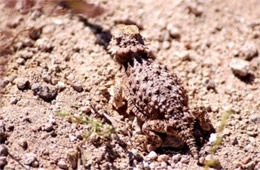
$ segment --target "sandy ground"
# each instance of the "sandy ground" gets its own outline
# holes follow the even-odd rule
[[[33,11],[25,15],[11,16],[1,5],[0,28],[14,32],[29,28],[38,28],[43,26],[40,34],[33,39],[26,32],[21,34],[16,40],[13,46],[14,52],[0,56],[1,61],[8,59],[8,64],[2,65],[6,71],[0,80],[1,90],[4,91],[1,99],[0,122],[0,167],[4,169],[65,169],[69,168],[92,169],[203,169],[203,165],[199,167],[187,148],[179,149],[161,149],[148,153],[140,149],[140,142],[135,140],[138,129],[134,124],[132,117],[114,109],[108,103],[110,96],[108,91],[113,84],[115,77],[120,76],[119,66],[112,60],[105,49],[110,37],[109,31],[118,23],[135,24],[141,29],[141,33],[145,38],[146,43],[156,56],[155,62],[165,65],[182,80],[188,93],[191,106],[203,105],[209,108],[209,113],[213,126],[218,130],[223,114],[230,109],[233,113],[229,118],[223,131],[216,135],[223,136],[223,140],[213,157],[218,162],[211,168],[220,169],[260,169],[260,110],[260,4],[260,0],[199,0],[195,1],[181,0],[167,0],[161,1],[155,0],[111,1],[99,0],[97,4],[107,9],[105,14],[94,19],[84,20],[68,14],[60,16],[47,16],[38,11]],[[74,115],[88,115],[89,121],[81,123],[75,123],[72,117],[61,117],[62,113]],[[200,148],[200,154],[209,156],[209,151],[213,144],[215,134],[211,134],[211,139]],[[90,132],[90,138],[83,137]],[[98,124],[102,128],[96,132]],[[112,125],[116,131],[111,130]]]

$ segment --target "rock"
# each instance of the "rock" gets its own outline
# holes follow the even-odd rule
[[[56,137],[57,135],[58,134],[54,131],[51,131],[50,135],[52,136],[50,137]]]
[[[40,38],[42,39],[38,39],[35,43],[35,46],[39,48],[40,50],[45,52],[49,52],[53,49],[53,45],[51,44],[47,38]]]
[[[169,160],[169,156],[167,155],[159,155],[157,160],[160,162],[167,162]]]
[[[205,157],[201,156],[199,159],[198,163],[202,165],[206,164],[205,163]]]
[[[255,43],[251,42],[246,42],[242,47],[240,52],[242,53],[242,57],[247,60],[251,60],[252,59],[258,55],[258,49]]]
[[[62,169],[67,169],[68,167],[67,163],[64,159],[60,159],[57,164],[58,167]]]
[[[78,162],[79,154],[77,150],[72,150],[68,151],[68,152],[66,156],[67,161],[70,163],[72,168],[74,169],[78,168],[77,167]]]
[[[260,124],[260,114],[254,114],[250,116],[250,120],[256,124]]]
[[[30,87],[30,83],[28,79],[26,78],[20,78],[16,80],[16,84],[18,89],[21,90],[29,89]]]
[[[5,125],[3,121],[0,121],[0,144],[4,143],[6,141],[8,134],[7,136]]]
[[[155,151],[151,151],[146,157],[150,160],[155,160],[157,157],[157,153]]]
[[[12,132],[14,129],[14,125],[13,124],[9,124],[7,127],[7,131],[10,132]]]
[[[26,140],[24,139],[20,139],[18,142],[19,147],[20,145],[25,151],[28,147],[28,144]]]
[[[26,154],[25,155],[24,164],[27,165],[34,167],[38,167],[39,166],[39,162],[38,161],[35,154],[33,153],[28,153]]]
[[[20,51],[18,54],[19,57],[25,59],[25,60],[29,59],[33,57],[33,52],[29,51]]]
[[[230,64],[230,66],[235,76],[240,77],[244,77],[248,75],[249,73],[249,63],[246,61],[241,59],[235,58],[237,59],[233,59]]]
[[[201,16],[203,12],[203,11],[202,7],[194,3],[192,3],[187,6],[189,10],[189,12],[193,14],[197,17]]]
[[[149,164],[149,169],[155,169],[156,168],[156,164],[153,162]]]
[[[36,29],[34,29],[29,32],[29,37],[33,40],[38,40],[36,39],[40,38],[42,31],[42,29],[40,28]]]
[[[185,157],[184,156],[181,160],[181,163],[188,164],[189,163],[189,159]]]
[[[221,165],[219,159],[215,156],[211,155],[207,155],[205,159],[207,164],[207,161],[209,163],[209,167],[219,169],[221,169]]]
[[[2,88],[6,87],[9,83],[9,79],[7,77],[3,77],[5,78],[0,79],[0,88]]]
[[[43,125],[42,126],[41,128],[43,131],[50,132],[55,128],[53,128],[53,124],[49,123],[47,123]]]
[[[47,72],[43,72],[42,75],[43,80],[47,83],[51,83],[52,79],[51,75]]]
[[[24,18],[20,16],[18,17],[17,17],[13,19],[7,20],[6,26],[10,28],[15,28],[22,22]]]
[[[8,154],[8,150],[4,145],[0,145],[0,156],[7,156]]]
[[[37,95],[44,100],[47,101],[54,100],[52,99],[56,98],[57,94],[57,89],[55,87],[41,86],[40,84],[36,83],[32,85],[32,89],[35,95]]]
[[[189,52],[187,51],[183,51],[181,52],[175,52],[174,54],[182,61],[189,61],[191,59],[190,56]]]
[[[210,136],[209,141],[211,143],[215,143],[217,140],[217,134],[216,133],[212,133]]]
[[[91,107],[89,106],[84,106],[79,109],[81,113],[86,113],[86,114],[91,112]]]
[[[167,169],[167,163],[165,162],[161,162],[161,165],[160,165],[162,169]]]
[[[216,90],[216,88],[215,81],[210,79],[207,79],[205,83],[206,85],[207,90],[213,89],[211,90]]]
[[[238,144],[238,140],[236,136],[232,141],[232,145],[237,145]]]
[[[179,162],[181,159],[181,158],[180,154],[177,154],[172,157],[172,158],[175,163]]]
[[[63,91],[66,87],[67,86],[63,83],[65,82],[59,81],[58,80],[57,87],[57,88],[59,92]]]
[[[6,164],[7,166],[7,161],[5,156],[0,156],[0,166],[1,170]]]
[[[21,58],[19,58],[16,60],[17,64],[22,65],[24,65],[25,61],[25,59]]]
[[[169,41],[164,41],[162,45],[162,48],[166,50],[170,48],[171,45]]]
[[[14,105],[18,103],[17,102],[21,99],[17,97],[11,97],[10,102],[10,104]]]
[[[83,86],[82,88],[81,82],[77,81],[75,82],[74,82],[71,84],[72,88],[78,92],[82,92],[83,90]]]
[[[170,24],[167,25],[167,30],[168,30],[171,37],[175,39],[176,39],[180,38],[181,34],[180,29],[179,28],[174,26],[174,25],[170,23]]]

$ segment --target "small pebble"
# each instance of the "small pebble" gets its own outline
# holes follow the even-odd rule
[[[247,42],[242,46],[241,51],[243,58],[247,60],[251,60],[252,59],[258,55],[258,48],[255,43],[251,42]]]
[[[169,160],[169,156],[167,155],[159,155],[157,160],[160,162],[167,162]]]
[[[232,141],[232,145],[237,145],[238,144],[238,140],[236,136]]]
[[[59,168],[63,169],[67,169],[68,167],[67,163],[64,159],[60,159],[57,164]]]
[[[161,168],[165,169],[166,167],[167,169],[167,163],[165,162],[161,162]]]
[[[28,147],[28,144],[26,140],[24,139],[20,139],[18,142],[19,146],[21,146],[25,151]]]
[[[32,91],[33,91],[35,95],[37,95],[44,100],[47,101],[54,99],[57,95],[57,89],[54,87],[42,86],[38,83],[36,83],[32,85]]]
[[[41,50],[45,52],[49,52],[53,49],[53,45],[51,44],[47,38],[40,38],[42,39],[38,39],[35,43],[35,46],[39,48]]]
[[[75,81],[77,82],[74,82],[71,84],[72,88],[78,92],[82,92],[83,90],[83,88],[80,82],[79,81]]]
[[[216,133],[212,133],[210,136],[209,141],[211,143],[215,143],[217,139],[217,137]]]
[[[169,41],[164,41],[162,45],[162,48],[166,50],[170,48],[171,45]]]
[[[249,73],[249,63],[247,61],[237,58],[236,58],[232,60],[230,64],[231,69],[233,72],[235,76],[240,77],[244,77],[248,75]]]
[[[181,34],[180,29],[179,28],[174,26],[174,25],[170,23],[170,24],[167,25],[167,30],[168,30],[171,37],[175,39],[176,38],[180,38]]]
[[[47,72],[43,72],[42,75],[43,80],[47,83],[51,83],[52,79],[50,74]]]
[[[184,156],[181,160],[181,163],[188,164],[189,163],[189,159],[188,159],[185,157]]]
[[[30,83],[28,79],[24,78],[20,78],[16,80],[16,84],[18,89],[21,90],[29,89],[30,87]]]
[[[158,156],[156,152],[155,151],[151,151],[146,157],[150,160],[155,160],[157,157]]]
[[[24,164],[27,165],[34,167],[38,167],[39,165],[39,163],[37,159],[35,154],[33,153],[29,153],[25,154],[25,157]]]
[[[65,82],[59,81],[58,80],[57,87],[57,88],[59,92],[63,91],[66,87],[67,86],[63,83]]]
[[[24,18],[20,16],[13,19],[9,20],[7,20],[6,26],[10,28],[15,28],[22,22]]]
[[[33,52],[29,51],[21,51],[18,53],[18,57],[19,56],[24,59],[26,60],[32,58],[33,56]]]
[[[175,163],[179,162],[181,159],[181,155],[179,154],[177,154],[172,157],[172,158]]]
[[[193,14],[197,17],[201,16],[203,12],[202,7],[201,7],[194,3],[192,3],[188,5],[189,12]]]
[[[36,39],[40,38],[42,31],[42,29],[40,28],[38,29],[34,29],[29,32],[29,37],[33,40],[38,40]]]
[[[84,106],[79,109],[81,111],[79,112],[86,113],[90,113],[91,111],[91,107],[89,106]]]
[[[42,126],[41,128],[43,131],[50,132],[55,128],[53,128],[53,124],[49,123],[47,123],[43,125]]]
[[[7,156],[8,154],[8,150],[4,145],[0,145],[0,156]]]
[[[189,61],[191,59],[188,51],[183,51],[181,52],[175,52],[175,56],[176,54],[178,58],[182,61]]]
[[[260,114],[254,114],[250,116],[250,120],[254,123],[256,124],[260,124]]]
[[[219,159],[215,156],[211,155],[207,155],[205,159],[207,161],[205,162],[210,161],[211,162],[209,166],[209,167],[218,169],[222,167],[221,166]]]
[[[6,87],[9,83],[9,79],[7,77],[3,77],[5,78],[0,79],[0,88],[2,88]]]
[[[25,61],[25,59],[21,58],[19,58],[16,60],[17,64],[22,65],[24,65]]]
[[[206,83],[205,81],[207,90],[211,90],[209,89],[215,90],[216,88],[215,81],[210,79],[211,80],[207,80]]]
[[[10,102],[10,104],[14,105],[17,104],[17,103],[20,99],[16,97],[11,97]]]
[[[152,163],[149,164],[149,168],[151,169],[155,169],[156,165],[153,161]]]

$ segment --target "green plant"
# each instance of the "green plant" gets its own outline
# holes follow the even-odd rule
[[[60,116],[69,118],[71,121],[71,122],[75,123],[84,124],[88,126],[89,128],[82,136],[86,139],[87,139],[92,135],[97,135],[101,137],[108,138],[112,135],[111,134],[116,132],[113,126],[106,124],[104,124],[100,121],[94,118],[90,118],[90,117],[84,114],[80,115],[72,115],[65,110],[62,110],[62,111],[55,113]]]
[[[209,152],[212,155],[214,155],[216,151],[220,146],[222,142],[223,138],[223,136],[221,134],[223,131],[227,123],[227,121],[229,117],[232,113],[232,111],[228,110],[230,111],[226,111],[222,116],[222,119],[219,126],[217,130],[217,138],[215,142]],[[212,159],[213,160],[207,160],[205,163],[205,170],[208,170],[210,166],[211,167],[216,164],[216,160]]]

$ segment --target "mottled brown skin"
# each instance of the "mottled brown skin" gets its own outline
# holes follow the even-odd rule
[[[150,53],[145,45],[137,27],[133,26],[119,25],[114,32],[112,40],[109,46],[109,51],[116,61],[125,68],[123,78],[121,81],[121,85],[116,86],[114,89],[113,101],[116,107],[121,107],[122,95],[127,102],[128,108],[143,122],[142,131],[147,137],[148,141],[147,150],[150,151],[155,149],[161,146],[163,142],[158,133],[163,133],[172,136],[178,136],[186,143],[195,159],[198,159],[198,153],[193,134],[193,128],[195,120],[198,120],[203,130],[210,130],[211,128],[207,116],[203,110],[198,110],[194,112],[190,112],[188,105],[188,98],[185,90],[176,75],[171,75],[166,68],[156,64],[150,57]]]

